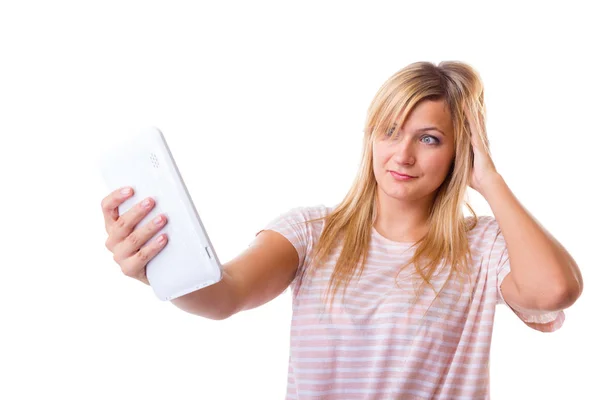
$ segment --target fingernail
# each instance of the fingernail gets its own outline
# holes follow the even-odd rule
[[[147,199],[143,201],[142,206],[145,207],[149,207],[150,205],[150,199]]]
[[[153,221],[155,225],[160,225],[162,222],[163,221],[162,216],[157,216],[159,217],[156,217]]]
[[[126,196],[130,194],[131,192],[131,188],[124,188],[119,192],[123,195]]]
[[[165,235],[161,235],[160,237],[159,235],[158,242],[160,244],[164,244],[165,240],[166,242],[166,237]]]

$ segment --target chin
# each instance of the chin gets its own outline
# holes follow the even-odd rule
[[[406,201],[415,200],[421,197],[418,192],[416,192],[413,190],[408,190],[405,188],[397,188],[381,187],[381,192],[388,197],[398,200]]]
[[[393,183],[385,185],[379,185],[380,191],[387,196],[393,198],[397,200],[406,201],[416,201],[421,200],[430,196],[434,194],[438,188],[430,187],[432,188],[415,187],[417,186],[411,187],[408,185],[397,184]]]

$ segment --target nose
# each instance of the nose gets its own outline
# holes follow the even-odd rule
[[[393,158],[399,165],[413,165],[415,162],[415,153],[414,144],[408,137],[404,137],[396,140],[398,141],[395,146]]]

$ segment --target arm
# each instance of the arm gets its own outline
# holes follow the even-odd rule
[[[480,192],[489,204],[504,236],[511,264],[511,271],[503,281],[501,289],[507,303],[526,310],[543,311],[557,311],[571,306],[581,294],[583,287],[581,272],[573,259],[561,244],[533,218],[519,202],[499,174],[494,174],[482,184]]]
[[[172,300],[172,304],[185,311],[200,316],[217,320],[225,319],[240,311],[251,309],[266,303],[281,294],[288,286],[293,279],[299,264],[299,259],[296,249],[285,237],[275,231],[265,230],[258,234],[252,244],[242,253],[237,257],[223,265],[223,279],[217,283]]]

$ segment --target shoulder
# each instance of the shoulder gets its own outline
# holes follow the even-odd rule
[[[298,206],[290,208],[280,213],[276,219],[284,219],[290,222],[306,222],[326,217],[333,209],[332,207],[329,207],[323,204],[317,204],[319,205],[303,206]]]
[[[467,234],[469,242],[471,248],[483,248],[488,249],[504,241],[497,221],[494,216],[483,215],[481,216],[477,216],[477,221],[471,216],[465,218],[467,228],[472,227]]]
[[[471,216],[465,217],[465,221],[467,228],[472,227],[469,231],[469,235],[473,235],[488,234],[492,232],[496,233],[499,229],[499,226],[494,216],[485,215],[481,215],[476,217]]]
[[[324,224],[324,218],[332,211],[332,207],[328,207],[322,204],[307,206],[297,206],[281,211],[272,218],[264,228],[282,232],[287,231],[301,237],[307,238],[320,231]]]

